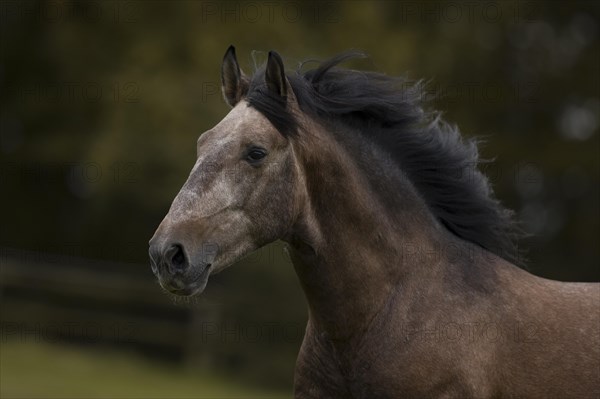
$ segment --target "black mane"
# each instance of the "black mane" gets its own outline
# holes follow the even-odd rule
[[[302,72],[302,64],[295,73],[288,74],[288,79],[302,111],[317,118],[328,120],[338,120],[360,130],[391,154],[422,196],[433,214],[449,231],[510,261],[518,263],[519,255],[516,240],[521,233],[513,221],[513,212],[503,208],[495,197],[487,179],[476,167],[480,163],[476,139],[464,140],[457,128],[449,125],[441,119],[439,113],[425,111],[423,107],[423,88],[421,83],[412,83],[403,78],[390,77],[380,73],[343,69],[336,66],[342,62],[352,58],[363,57],[363,53],[351,52],[341,54],[320,64],[314,69]],[[252,78],[246,99],[249,103],[271,121],[282,134],[293,137],[299,133],[300,127],[293,113],[286,108],[285,102],[271,94],[264,83],[264,69],[260,69]]]

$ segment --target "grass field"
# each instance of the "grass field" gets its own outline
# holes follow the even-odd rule
[[[234,381],[210,374],[205,370],[189,370],[150,361],[136,355],[70,346],[59,345],[3,342],[0,347],[0,397],[4,399],[15,398],[62,398],[115,398],[170,398],[243,399],[258,398],[263,399],[290,398],[292,393],[263,391],[242,386]]]

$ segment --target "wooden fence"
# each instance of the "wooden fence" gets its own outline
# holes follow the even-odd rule
[[[182,306],[161,291],[148,265],[101,261],[3,248],[0,252],[0,339],[2,343],[14,340],[29,342],[65,340],[93,344],[113,345],[134,348],[145,353],[194,363],[206,360],[198,339],[203,324],[218,317],[216,309],[200,302],[193,305]]]

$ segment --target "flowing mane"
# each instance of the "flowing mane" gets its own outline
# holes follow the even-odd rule
[[[404,78],[386,76],[381,73],[343,69],[338,66],[342,61],[365,56],[359,52],[346,52],[319,64],[316,68],[303,72],[302,63],[296,72],[287,75],[302,112],[321,120],[339,121],[353,127],[349,131],[359,130],[390,154],[417,189],[436,218],[451,232],[457,236],[480,246],[512,262],[520,260],[516,240],[521,233],[513,219],[513,212],[503,207],[495,197],[487,177],[478,170],[477,166],[480,162],[476,139],[462,139],[459,129],[445,122],[437,111],[424,110],[423,86],[420,82],[412,83]],[[286,106],[284,101],[270,93],[264,82],[265,69],[261,68],[252,76],[246,98],[250,105],[266,116],[282,134],[292,138],[302,132],[296,117]]]

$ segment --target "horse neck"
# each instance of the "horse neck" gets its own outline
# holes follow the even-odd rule
[[[286,240],[292,245],[291,256],[309,304],[311,323],[335,340],[342,341],[366,331],[377,313],[386,307],[401,287],[409,286],[409,281],[425,280],[430,286],[439,274],[440,259],[432,259],[431,254],[436,253],[438,244],[446,239],[424,202],[401,172],[380,150],[357,135],[347,135],[337,141],[334,135],[318,131],[314,136],[307,138],[297,154],[300,167],[301,185],[306,188],[296,223]],[[355,141],[341,145],[350,138]]]

